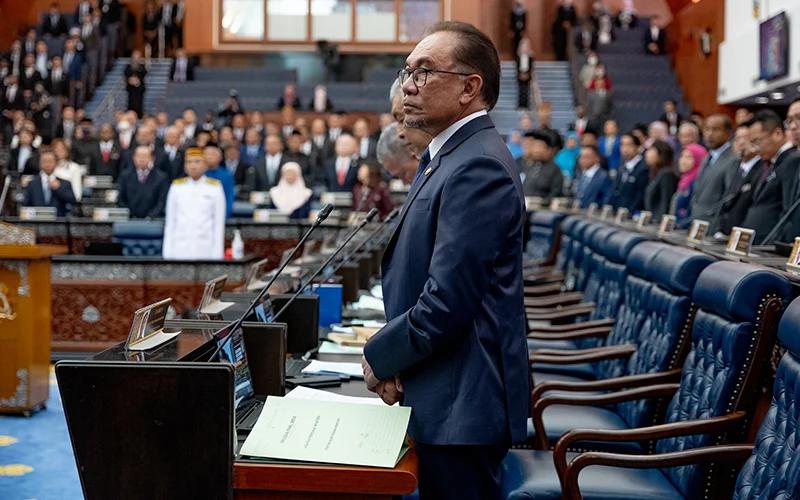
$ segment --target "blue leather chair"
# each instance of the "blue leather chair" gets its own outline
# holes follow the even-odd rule
[[[555,269],[561,272],[565,272],[571,252],[571,246],[575,233],[574,231],[580,219],[576,216],[567,216],[561,223],[561,239],[558,252],[556,256],[556,260]]]
[[[598,395],[578,396],[557,394],[542,398],[539,403],[572,405],[578,414],[585,406],[595,406],[671,396],[664,425],[628,430],[571,430],[559,439],[554,451],[511,450],[503,463],[503,481],[508,499],[562,499],[561,480],[573,455],[567,453],[577,443],[615,442],[635,443],[656,440],[656,453],[674,453],[724,442],[722,437],[736,438],[745,426],[746,415],[752,410],[759,379],[773,346],[777,318],[792,290],[787,279],[765,268],[730,262],[718,262],[708,266],[700,275],[692,293],[693,300],[698,308],[692,328],[691,349],[683,365],[680,384],[661,384]],[[584,471],[579,482],[583,499],[647,500],[700,499],[717,477],[707,465],[645,470],[592,467]]]
[[[574,428],[626,429],[656,424],[664,415],[656,411],[656,401],[648,400],[625,402],[605,407],[588,407],[576,412],[574,407],[561,405],[547,406],[547,402],[539,403],[540,395],[553,390],[572,390],[595,391],[676,381],[689,344],[688,337],[695,312],[691,299],[691,294],[702,271],[713,262],[712,258],[700,252],[653,242],[644,242],[634,248],[627,261],[631,273],[626,279],[624,301],[618,310],[617,321],[605,340],[606,350],[595,350],[585,355],[576,355],[576,362],[587,361],[596,358],[598,362],[580,364],[592,370],[586,374],[578,372],[569,377],[554,378],[545,374],[533,373],[537,386],[533,392],[534,412],[531,429],[531,438],[537,436],[536,446],[540,449],[547,449],[565,433]],[[617,446],[612,443],[595,448],[643,451],[638,444]],[[581,384],[581,375],[599,380],[598,384]],[[628,386],[624,380],[613,380],[625,375],[630,381]],[[560,356],[562,362],[572,356]],[[539,410],[546,405],[548,411]]]
[[[112,230],[112,241],[123,244],[123,256],[137,256],[158,257],[162,255],[164,223],[162,221],[132,220],[130,221],[122,221],[113,223]]]
[[[553,251],[553,247],[557,242],[557,236],[559,233],[559,227],[566,214],[548,211],[537,211],[531,214],[529,221],[529,228],[530,232],[526,247],[526,255],[527,259],[534,261],[542,262],[546,261]]]
[[[240,201],[234,201],[231,216],[233,218],[243,218],[252,219],[256,206],[248,202]]]
[[[622,456],[606,453],[586,453],[569,465],[565,472],[565,488],[571,494],[577,494],[581,471],[587,467],[602,464],[607,471],[612,466],[644,468],[686,466],[695,466],[701,464],[731,462],[737,464],[746,461],[739,474],[732,493],[728,494],[730,480],[715,484],[706,496],[714,498],[731,498],[735,500],[786,500],[800,498],[800,452],[798,448],[800,421],[800,410],[797,404],[800,396],[800,300],[795,300],[787,309],[780,323],[778,336],[787,351],[780,360],[773,387],[771,405],[760,426],[754,445],[729,445],[711,446],[693,449],[687,452],[648,456],[645,460],[637,460],[641,457]],[[700,491],[694,491],[678,496],[672,491],[666,491],[664,498],[701,498]]]
[[[575,261],[577,259],[582,261],[582,248],[584,240],[584,232],[590,224],[589,220],[574,216],[569,216],[562,223],[562,239],[556,261],[556,269],[551,279],[541,276],[526,278],[524,275],[526,296],[550,296],[564,292],[570,292],[574,290],[579,266]]]

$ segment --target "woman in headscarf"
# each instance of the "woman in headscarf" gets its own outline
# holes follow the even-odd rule
[[[554,159],[555,163],[559,166],[565,178],[565,185],[568,185],[573,176],[575,167],[580,150],[579,140],[576,132],[572,131],[567,134],[565,142],[565,147],[558,152]]]
[[[693,193],[694,183],[700,171],[700,166],[707,155],[706,149],[697,144],[687,144],[683,149],[679,157],[678,166],[681,175],[679,181],[674,203],[676,219],[676,225],[680,226],[684,226],[691,222],[691,198]]]
[[[312,191],[306,187],[301,168],[299,164],[295,162],[289,162],[284,164],[281,170],[281,178],[278,184],[269,190],[272,207],[282,213],[288,215],[293,219],[305,219],[309,217],[310,212]]]

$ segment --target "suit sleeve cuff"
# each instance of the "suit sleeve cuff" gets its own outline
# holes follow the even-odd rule
[[[395,375],[423,360],[429,355],[431,347],[427,340],[411,331],[411,326],[409,320],[410,310],[402,315],[392,320],[366,343],[364,350],[364,355],[378,380],[382,381],[391,379]],[[417,343],[416,347],[412,342],[412,335]]]

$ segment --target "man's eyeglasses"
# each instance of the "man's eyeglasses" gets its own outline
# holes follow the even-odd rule
[[[418,67],[416,68],[406,68],[398,70],[398,77],[401,84],[404,84],[411,76],[413,82],[417,88],[423,87],[427,83],[428,73],[437,73],[464,76],[470,76],[470,73],[462,73],[449,71],[429,69],[422,67]]]

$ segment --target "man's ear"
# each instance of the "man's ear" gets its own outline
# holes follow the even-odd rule
[[[459,103],[465,106],[471,103],[474,99],[479,98],[481,92],[483,88],[483,80],[478,74],[472,74],[471,75],[464,77],[464,89],[459,99]]]

